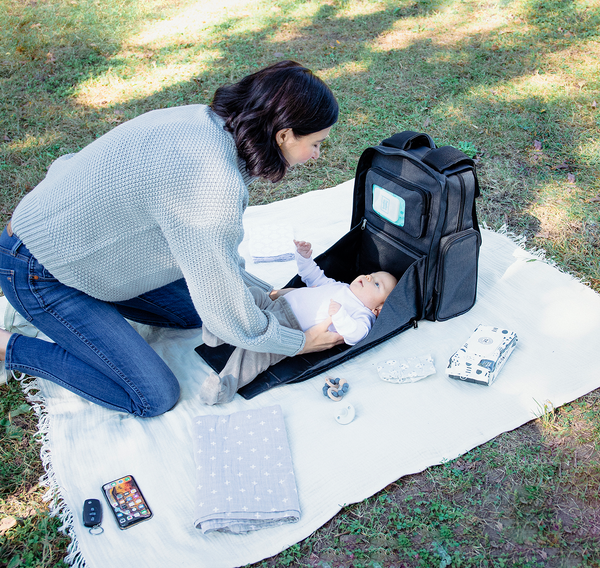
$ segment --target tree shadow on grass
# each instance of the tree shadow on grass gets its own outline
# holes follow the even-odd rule
[[[58,50],[40,39],[37,44],[28,34],[38,15],[33,7],[19,29],[23,66],[2,65],[2,73],[22,85],[3,103],[8,116],[16,108],[5,127],[10,138],[53,131],[47,159],[40,158],[40,147],[34,143],[15,147],[5,158],[9,166],[33,165],[40,179],[45,166],[59,153],[74,151],[122,121],[155,108],[210,101],[216,88],[282,58],[296,59],[321,74],[338,95],[342,112],[339,125],[334,129],[325,156],[330,161],[306,168],[301,173],[293,171],[281,189],[298,187],[300,191],[330,185],[351,177],[362,150],[399,130],[427,130],[440,145],[466,143],[478,149],[483,185],[486,190],[486,163],[493,159],[510,169],[511,182],[501,191],[491,187],[496,205],[488,208],[490,217],[498,218],[500,211],[512,211],[518,218],[536,198],[535,187],[540,168],[527,162],[521,154],[534,139],[543,139],[560,162],[575,170],[582,166],[576,149],[578,133],[556,118],[571,98],[568,92],[549,101],[527,92],[519,93],[518,80],[530,76],[544,64],[544,55],[571,48],[592,36],[600,23],[598,11],[578,9],[572,1],[544,0],[524,6],[518,24],[507,17],[489,26],[473,26],[471,6],[438,2],[382,2],[367,5],[362,13],[346,1],[317,3],[313,16],[298,15],[298,2],[289,0],[268,9],[259,5],[260,21],[251,28],[242,26],[252,14],[237,6],[186,44],[177,34],[160,44],[138,42],[134,46],[118,25],[112,37],[104,25],[96,36],[94,26],[65,28]],[[71,99],[78,86],[110,76],[127,82],[132,76],[131,58],[139,59],[139,70],[201,62],[191,77],[141,96],[135,94],[124,100],[111,100],[110,84],[106,89],[106,100],[90,107]],[[530,189],[514,194],[516,179],[524,179]],[[47,108],[45,115],[31,98],[37,96]],[[529,232],[536,232],[535,219],[525,222]],[[70,117],[65,117],[65,100],[71,97]],[[35,184],[30,182],[16,192],[20,195]],[[211,53],[209,64],[201,59],[204,53]],[[515,85],[509,97],[506,93],[507,85]],[[20,124],[13,135],[12,120]],[[19,184],[17,177],[7,181]]]

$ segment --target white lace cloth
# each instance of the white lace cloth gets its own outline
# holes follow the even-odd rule
[[[249,249],[251,257],[254,263],[275,262],[282,262],[294,260],[295,257],[294,232],[292,225],[288,224],[274,224],[268,223],[252,227],[249,232]]]

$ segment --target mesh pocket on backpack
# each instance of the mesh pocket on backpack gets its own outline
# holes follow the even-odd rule
[[[398,278],[417,260],[423,256],[403,245],[384,233],[372,227],[367,224],[363,232],[363,236],[360,247],[359,258],[359,273],[366,274],[379,271],[385,271],[389,272]]]
[[[479,246],[481,238],[479,232],[470,229],[443,238],[440,242],[440,250],[435,295],[435,320],[442,321],[446,320],[466,312],[474,305],[476,298]]]

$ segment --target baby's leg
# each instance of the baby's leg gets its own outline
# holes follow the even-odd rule
[[[202,385],[200,391],[200,398],[206,404],[210,405],[226,403],[231,401],[238,390],[250,382],[270,366],[284,359],[285,355],[255,352],[240,348],[236,348],[230,357],[226,365],[219,375],[212,371]]]
[[[284,359],[286,355],[256,352],[240,348],[236,348],[230,357],[224,368],[219,374],[213,373],[206,379],[201,388],[200,393],[201,400],[207,404],[219,404],[231,401],[239,389],[253,381],[257,376],[271,366]],[[262,309],[266,309],[274,314],[282,325],[295,329],[301,329],[286,300],[281,299],[273,302],[267,294],[256,288],[251,288],[256,304]]]
[[[261,309],[265,309],[274,302],[267,294],[258,288],[254,287],[247,288],[253,297],[257,306]],[[203,324],[202,331],[202,337],[204,344],[210,347],[216,347],[224,344],[224,341],[215,335]]]
[[[208,329],[204,324],[202,327],[202,339],[204,344],[210,347],[216,347],[223,344],[225,342],[219,338],[211,332]]]

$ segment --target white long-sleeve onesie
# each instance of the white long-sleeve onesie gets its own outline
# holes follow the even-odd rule
[[[329,317],[329,306],[332,299],[341,305],[339,311],[332,316],[333,325],[329,328],[342,335],[346,344],[354,345],[364,338],[369,332],[375,320],[375,316],[358,298],[350,289],[349,285],[326,277],[312,258],[306,259],[297,254],[298,273],[307,287],[292,290],[274,302],[270,300],[267,294],[259,289],[255,290],[255,300],[261,309],[271,308],[271,313],[278,312],[282,317],[286,315],[287,307],[291,309],[302,331],[306,330]],[[204,382],[200,391],[200,399],[210,405],[231,401],[238,389],[252,381],[264,370],[282,360],[286,356],[252,351],[238,347],[230,357],[226,365],[218,375],[213,372]],[[220,341],[203,326],[203,340],[209,345],[218,345]],[[296,330],[296,322],[292,322],[292,313],[286,322]]]
[[[340,310],[332,316],[333,325],[332,330],[343,336],[346,344],[354,345],[364,338],[369,332],[375,320],[375,315],[358,298],[350,289],[348,284],[326,277],[323,271],[314,261],[312,257],[307,259],[296,253],[296,260],[298,267],[298,273],[307,287],[295,289],[287,293],[284,297],[289,304],[303,331],[322,321],[328,317],[329,306],[332,299],[342,305]]]

